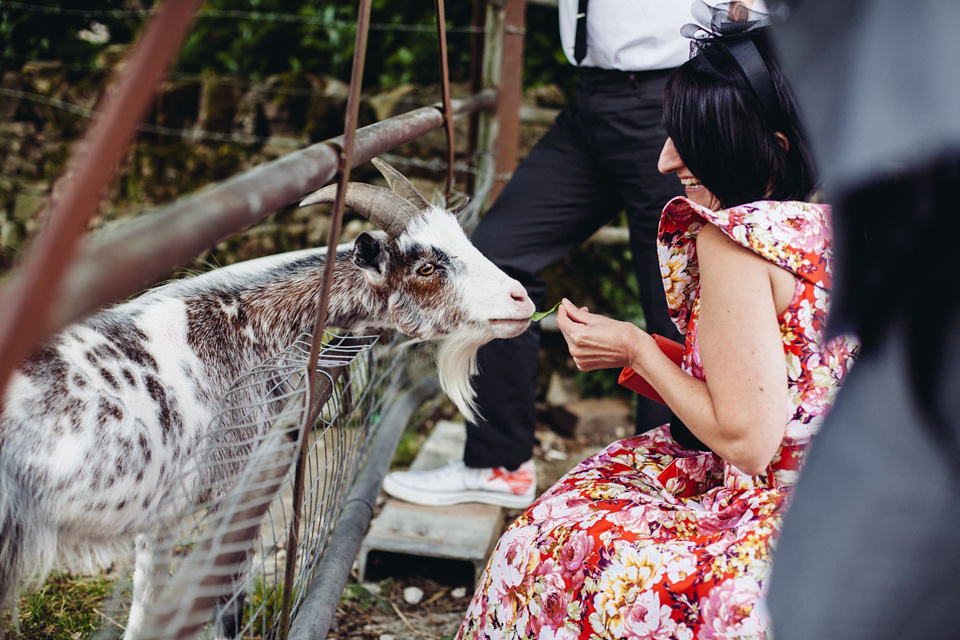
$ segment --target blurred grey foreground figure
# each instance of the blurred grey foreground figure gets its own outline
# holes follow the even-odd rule
[[[835,210],[837,273],[835,280],[833,331],[852,330],[862,337],[862,352],[810,453],[785,522],[774,561],[769,601],[776,640],[960,638],[960,543],[960,295],[955,244],[960,227],[960,2],[937,0],[851,0],[841,3],[818,0],[793,0],[791,20],[774,35],[801,102]]]

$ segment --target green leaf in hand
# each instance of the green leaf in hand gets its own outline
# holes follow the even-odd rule
[[[560,307],[561,302],[557,302],[550,310],[539,312],[534,312],[531,317],[530,320],[534,322],[538,322],[556,311]]]

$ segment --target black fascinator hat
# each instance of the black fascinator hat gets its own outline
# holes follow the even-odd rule
[[[730,56],[735,60],[750,88],[759,101],[765,113],[773,123],[782,124],[783,116],[773,80],[757,46],[757,39],[762,38],[765,28],[786,21],[786,8],[782,4],[776,13],[766,13],[754,10],[736,0],[711,6],[700,0],[695,0],[691,8],[692,17],[698,22],[681,26],[681,34],[691,40],[691,59],[698,56],[716,70],[721,65],[715,64],[719,56]]]
[[[785,21],[786,12],[766,13],[755,11],[736,1],[712,6],[698,0],[692,5],[692,14],[697,23],[684,25],[680,32],[691,40],[691,58],[670,77],[664,92],[664,124],[683,162],[725,208],[763,199],[786,200],[807,200],[817,187],[816,173],[805,140],[795,100],[766,37],[766,27]]]

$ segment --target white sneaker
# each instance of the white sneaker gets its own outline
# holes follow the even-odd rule
[[[530,459],[513,472],[502,467],[490,468],[467,468],[462,460],[452,461],[445,466],[436,469],[421,471],[400,471],[389,473],[383,482],[383,490],[391,496],[416,504],[431,506],[445,506],[467,502],[477,502],[511,508],[524,508],[530,505],[536,497],[536,475],[534,461]]]

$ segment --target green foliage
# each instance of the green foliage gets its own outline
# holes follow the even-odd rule
[[[349,80],[356,37],[357,3],[318,3],[284,0],[249,0],[241,4],[228,0],[206,0],[180,50],[175,69],[180,72],[240,75],[256,81],[287,71],[303,71]],[[135,10],[147,10],[160,4],[149,0],[101,0],[90,14],[75,10],[73,0],[47,0],[44,11],[0,5],[0,59],[6,68],[14,68],[31,59],[56,60],[92,66],[109,45],[131,43],[148,18]],[[363,86],[395,86],[406,83],[431,84],[438,81],[440,68],[434,3],[373,0]],[[524,74],[527,86],[555,83],[569,88],[572,76],[560,50],[555,9],[531,4],[528,8]],[[451,80],[464,82],[470,74],[473,2],[445,2]],[[88,35],[95,30],[102,36],[99,40]]]
[[[573,95],[575,86],[575,75],[563,52],[559,36],[557,10],[552,7],[528,3],[526,14],[526,31],[524,41],[524,87],[536,87],[554,84],[562,88],[568,96]]]
[[[267,583],[261,574],[255,578],[249,598],[249,604],[245,608],[249,611],[258,612],[252,621],[252,633],[258,637],[264,637],[282,615],[283,583],[273,584]],[[296,601],[296,590],[295,588],[291,598]]]
[[[130,42],[143,20],[134,14],[120,13],[109,19],[97,19],[81,12],[63,11],[61,9],[75,9],[75,0],[45,0],[42,11],[30,11],[17,7],[0,4],[0,55],[5,69],[21,63],[26,59],[62,60],[77,64],[93,64],[106,43],[98,41],[97,34],[107,33],[108,42]],[[98,10],[114,10],[138,8],[138,0],[100,0],[97,4]]]
[[[254,80],[261,80],[270,75],[300,69],[343,77],[348,74],[353,53],[356,11],[352,5],[333,3],[318,6],[304,1],[299,8],[284,0],[250,0],[244,8],[226,0],[211,0],[205,3],[181,51],[177,66],[180,71],[197,73],[207,71],[223,74],[242,74]],[[238,18],[228,12],[236,10],[248,12],[244,18]]]

